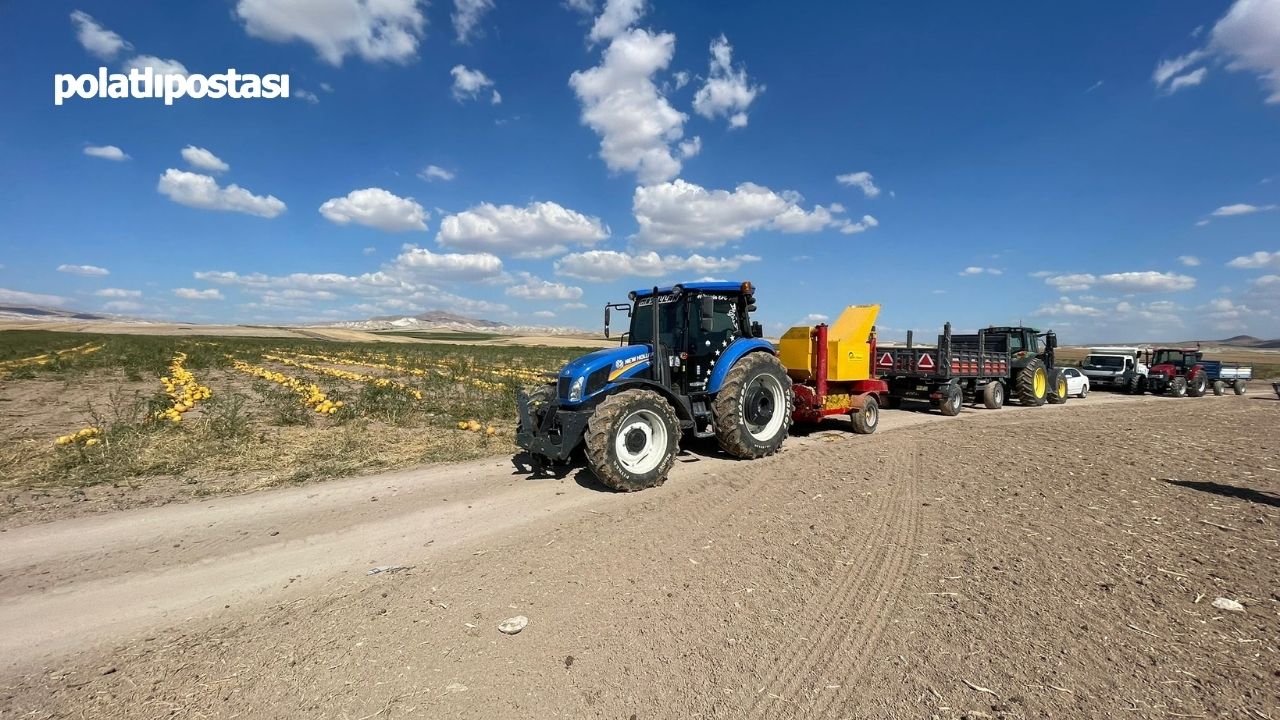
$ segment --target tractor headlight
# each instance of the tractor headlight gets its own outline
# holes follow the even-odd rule
[[[578,402],[582,400],[584,395],[586,379],[585,376],[580,376],[573,381],[570,387],[567,399],[570,402]]]

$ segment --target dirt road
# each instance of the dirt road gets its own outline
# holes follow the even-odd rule
[[[532,481],[505,461],[485,461],[22,527],[0,533],[0,716],[482,717],[983,717],[1280,717],[1280,530],[1280,403],[1253,396],[1175,400],[1096,395],[1061,407],[964,412],[959,418],[886,411],[880,433],[867,437],[827,431],[789,441],[783,454],[760,461],[737,463],[701,448],[682,457],[666,487],[628,496],[602,492],[585,474]],[[502,636],[495,626],[513,614],[531,619],[520,635]],[[1218,596],[1243,602],[1243,614],[1210,607]],[[408,567],[369,576],[370,567]]]

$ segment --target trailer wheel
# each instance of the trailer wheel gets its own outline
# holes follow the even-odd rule
[[[793,405],[792,382],[779,360],[773,355],[761,352],[747,355],[731,368],[712,405],[717,440],[724,451],[738,458],[759,458],[776,452],[785,440],[792,422]]]
[[[1019,402],[1022,406],[1039,406],[1045,404],[1048,386],[1048,377],[1043,362],[1038,359],[1033,359],[1018,372],[1015,387]]]
[[[653,390],[634,389],[617,393],[606,398],[595,410],[588,421],[585,442],[588,465],[597,478],[614,490],[631,492],[661,485],[666,479],[677,452],[681,427],[674,410],[668,401]]]
[[[1174,397],[1182,398],[1186,396],[1188,387],[1186,378],[1182,376],[1175,376],[1170,382],[1168,390],[1168,394]]]
[[[851,419],[855,433],[862,434],[873,434],[878,426],[878,419],[879,405],[874,395],[867,395],[861,408],[855,409],[851,412]]]
[[[1226,384],[1221,380],[1215,380],[1212,385],[1212,391],[1215,396],[1221,396],[1225,394],[1225,390]]]
[[[1003,407],[1005,396],[1003,383],[996,381],[985,384],[982,393],[984,406],[988,409],[999,409]]]
[[[1068,399],[1068,386],[1065,374],[1059,369],[1054,369],[1049,372],[1049,384],[1046,401],[1051,404],[1065,404]]]
[[[963,390],[957,385],[950,385],[946,391],[946,396],[938,402],[938,408],[942,415],[947,416],[957,416],[961,411],[963,400]]]
[[[1237,380],[1233,386],[1234,394],[1239,395],[1244,395],[1246,391],[1246,381],[1242,380]]]
[[[1187,385],[1187,394],[1191,397],[1201,397],[1205,394],[1207,386],[1207,377],[1202,369],[1193,373],[1189,379]]]

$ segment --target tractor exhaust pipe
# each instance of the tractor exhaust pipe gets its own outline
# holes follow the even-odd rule
[[[652,336],[653,348],[651,354],[652,379],[659,384],[665,385],[665,373],[666,365],[661,346],[660,337],[660,324],[658,296],[659,287],[653,286],[651,296]]]

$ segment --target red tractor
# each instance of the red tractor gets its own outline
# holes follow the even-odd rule
[[[1203,353],[1197,348],[1159,348],[1152,351],[1147,380],[1147,389],[1154,394],[1167,394],[1174,397],[1202,397],[1209,386],[1209,374],[1202,363]]]

